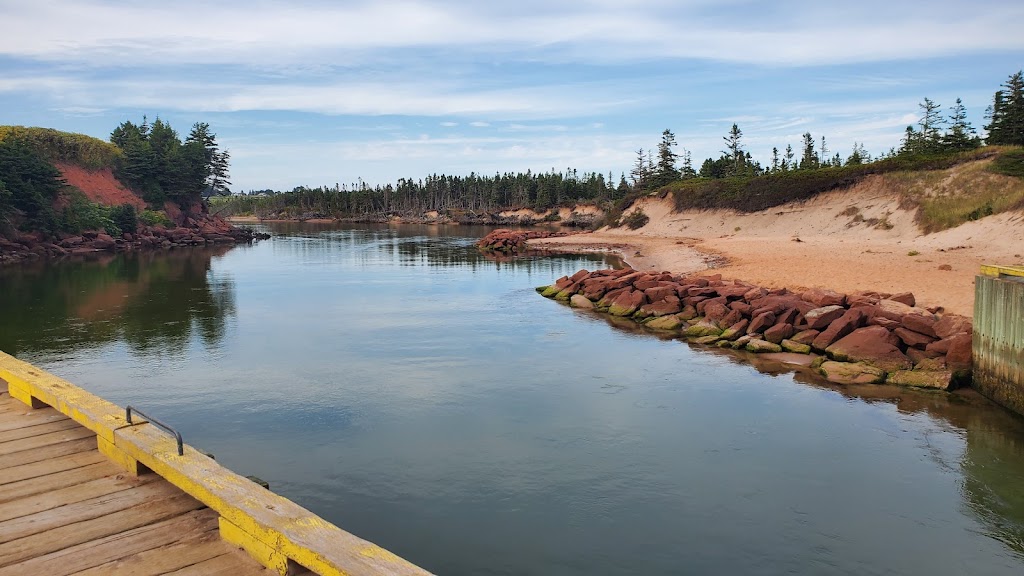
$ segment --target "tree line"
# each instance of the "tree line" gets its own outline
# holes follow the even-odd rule
[[[540,210],[566,204],[585,202],[599,203],[624,197],[631,189],[623,176],[616,187],[610,184],[612,176],[595,173],[579,174],[576,170],[568,169],[562,172],[527,173],[458,176],[433,174],[424,179],[399,179],[397,183],[371,187],[363,182],[346,185],[323,186],[312,188],[300,186],[289,192],[269,194],[262,190],[260,196],[234,197],[230,200],[234,211],[277,215],[321,217],[353,217],[371,214],[388,215],[411,215],[434,211],[441,213],[460,211],[487,213],[513,207],[530,207]]]
[[[707,158],[695,171],[689,152],[684,149],[681,155],[675,153],[676,137],[669,128],[664,131],[655,153],[650,150],[638,150],[630,175],[632,187],[641,190],[656,189],[676,181],[700,178],[717,179],[736,177],[755,177],[792,171],[861,165],[889,158],[943,155],[971,150],[982,146],[983,140],[968,120],[965,106],[959,97],[948,110],[948,114],[944,116],[940,105],[926,97],[919,106],[921,115],[916,125],[907,126],[901,145],[875,157],[866,150],[863,144],[855,142],[850,154],[844,158],[840,153],[830,154],[825,136],[816,139],[809,131],[803,134],[798,153],[790,144],[782,151],[773,146],[768,166],[764,166],[754,159],[743,143],[743,132],[735,122],[723,139],[725,148],[718,158]],[[987,133],[984,144],[1024,146],[1024,75],[1019,71],[1011,75],[995,94],[985,116],[990,122],[983,127]]]

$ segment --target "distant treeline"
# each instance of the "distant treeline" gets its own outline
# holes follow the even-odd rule
[[[617,186],[611,186],[603,174],[591,173],[579,175],[573,169],[565,172],[503,174],[488,176],[472,174],[465,176],[432,175],[420,180],[400,179],[396,185],[370,187],[365,185],[308,188],[300,187],[285,193],[261,193],[237,196],[218,202],[218,209],[225,213],[242,214],[249,213],[267,217],[359,217],[369,215],[418,215],[431,211],[489,213],[512,207],[520,208],[527,207],[543,210],[562,205],[581,203],[604,203],[625,197],[631,189],[623,176]]]

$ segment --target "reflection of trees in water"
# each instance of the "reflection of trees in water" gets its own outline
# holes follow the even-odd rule
[[[0,332],[0,349],[16,355],[64,353],[123,340],[136,352],[179,352],[196,333],[208,347],[223,339],[227,317],[235,315],[234,286],[230,279],[216,277],[211,271],[211,259],[226,252],[230,247],[198,248],[154,253],[150,252],[107,255],[89,261],[50,262],[0,269],[0,314],[4,331]]]
[[[700,352],[719,355],[739,364],[750,365],[762,373],[773,375],[792,373],[795,381],[814,387],[829,389],[849,398],[871,403],[893,404],[899,412],[906,414],[925,414],[944,426],[962,431],[965,449],[960,462],[939,463],[947,467],[958,468],[962,478],[963,505],[968,513],[982,525],[986,536],[1002,542],[1014,554],[1024,557],[1024,419],[1011,413],[969,389],[949,393],[880,385],[840,385],[828,382],[807,368],[799,368],[750,353],[704,347],[699,347]],[[591,317],[598,321],[602,320],[620,330],[672,340],[667,333],[648,330],[630,319],[591,312]]]
[[[555,264],[544,258],[556,253],[539,251],[514,257],[481,253],[473,243],[493,229],[488,227],[453,225],[368,225],[275,223],[271,228],[276,238],[274,250],[287,250],[309,260],[326,261],[339,254],[359,260],[369,265],[379,265],[383,262],[390,262],[398,266],[426,266],[471,268],[492,267],[496,261],[500,267],[541,273],[555,270]],[[582,254],[573,257],[593,263],[594,269],[622,264],[617,258],[600,254]]]

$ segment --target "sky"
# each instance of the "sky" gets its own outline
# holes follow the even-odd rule
[[[897,146],[906,126],[917,121],[921,99],[928,97],[947,110],[959,96],[980,132],[984,111],[1007,76],[1024,67],[1024,3],[1017,0],[905,1],[587,0],[490,2],[468,0],[266,1],[0,0],[0,124],[50,127],[107,139],[118,123],[160,117],[185,136],[194,122],[207,122],[231,157],[232,190],[273,189],[366,182],[380,184],[437,173],[455,174],[566,170],[627,175],[639,149],[655,148],[665,128],[675,132],[678,153],[689,150],[697,167],[704,158],[720,156],[729,127],[738,123],[746,150],[763,163],[769,162],[772,148],[798,147],[805,131],[845,158],[857,141],[876,155]]]

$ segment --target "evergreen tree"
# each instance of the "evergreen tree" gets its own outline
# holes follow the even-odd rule
[[[771,172],[778,172],[780,165],[780,161],[779,152],[777,147],[772,147],[771,168]]]
[[[990,124],[985,127],[988,133],[987,143],[995,145],[1011,145],[1024,146],[1024,74],[1019,71],[1009,77],[1003,85],[1004,90],[999,90],[995,93],[993,105],[989,109]]]
[[[851,155],[847,158],[846,163],[848,165],[862,165],[871,161],[870,155],[868,154],[863,145],[856,142],[855,141]]]
[[[808,132],[803,135],[803,146],[802,144],[803,153],[799,165],[800,170],[816,169],[816,168],[820,167],[820,161],[815,149],[815,141],[810,132]]]
[[[650,188],[657,188],[668,184],[679,179],[680,174],[675,166],[677,159],[677,155],[673,152],[673,147],[676,143],[674,135],[669,129],[663,131],[661,141],[658,146],[658,160],[651,176]]]
[[[649,177],[649,173],[644,149],[640,148],[637,152],[637,158],[631,171],[631,177],[633,181],[633,189],[645,189],[647,185]]]
[[[787,143],[784,159],[782,165],[783,171],[792,170],[794,167],[794,163],[795,153],[791,145]]]
[[[683,179],[691,179],[697,177],[697,174],[693,167],[692,162],[691,154],[689,150],[684,149],[682,157],[683,159],[682,167],[680,173],[680,177]]]
[[[978,148],[981,144],[980,138],[977,137],[975,129],[971,125],[967,118],[966,108],[963,104],[960,98],[957,98],[955,105],[950,108],[949,128],[943,138],[943,148],[949,150],[960,151]]]
[[[731,128],[729,134],[722,139],[726,142],[726,151],[721,152],[731,160],[731,165],[728,172],[729,176],[739,175],[742,171],[743,163],[745,158],[741,140],[742,140],[742,132],[735,122]]]
[[[941,127],[945,122],[941,114],[939,105],[926,97],[919,105],[922,115],[918,122],[919,129],[917,147],[916,153],[934,153],[942,150],[942,134]]]

